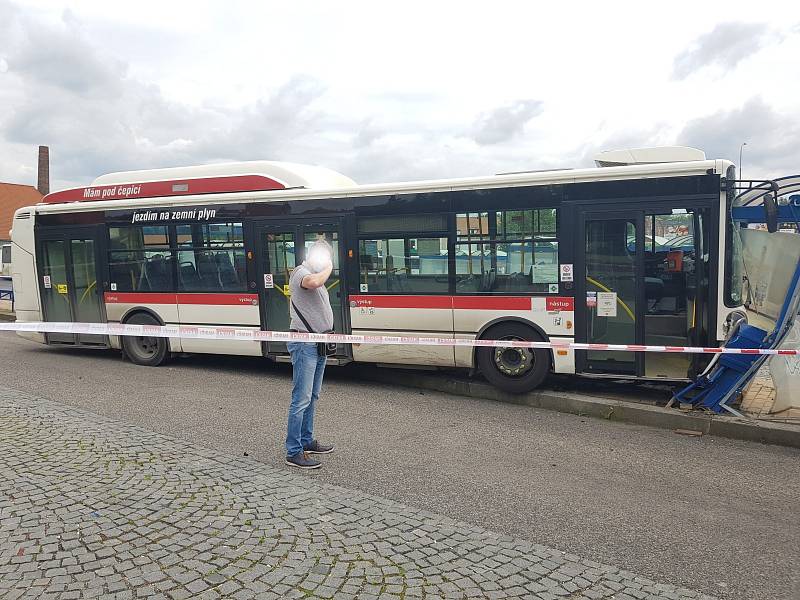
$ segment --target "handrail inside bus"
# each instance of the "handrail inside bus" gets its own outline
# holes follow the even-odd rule
[[[83,303],[83,302],[89,294],[96,286],[96,280],[91,282],[82,295],[79,301],[79,305]]]

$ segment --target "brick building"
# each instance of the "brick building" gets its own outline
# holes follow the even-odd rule
[[[10,240],[10,231],[14,214],[17,209],[35,204],[39,202],[43,196],[36,188],[32,186],[0,182],[0,242],[5,242]]]
[[[10,231],[15,211],[20,208],[38,203],[45,194],[49,193],[49,149],[45,146],[40,146],[38,161],[38,183],[37,187],[19,184],[0,182],[0,242],[10,241]]]

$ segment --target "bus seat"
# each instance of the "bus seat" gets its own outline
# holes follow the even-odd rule
[[[238,287],[239,281],[236,271],[231,262],[230,257],[227,251],[223,251],[221,252],[217,252],[215,257],[219,272],[219,277],[222,289],[226,289],[231,287],[235,288]]]
[[[520,291],[527,290],[530,286],[532,279],[531,275],[520,271],[510,274],[509,278],[509,291]]]
[[[185,262],[180,264],[179,272],[182,289],[193,291],[202,289],[201,280],[193,263],[189,262]]]
[[[660,299],[663,297],[664,287],[664,281],[659,278],[645,276],[644,278],[646,298],[651,299]]]
[[[203,289],[217,289],[221,288],[218,266],[211,255],[207,253],[201,253],[196,256],[197,264],[197,270]]]
[[[239,281],[246,281],[246,261],[244,252],[234,252],[234,267]]]
[[[141,266],[138,262],[133,260],[121,261],[116,260],[113,262],[109,261],[109,269],[110,281],[118,286],[119,291],[138,291],[141,287],[141,283],[142,279],[141,274]]]
[[[404,291],[403,278],[397,275],[396,271],[392,270],[387,272],[387,289],[390,291]]]
[[[394,267],[394,255],[388,254],[385,258],[385,267],[387,290],[392,291],[402,291],[400,278],[398,277]]]
[[[137,269],[138,273],[138,282],[134,289],[138,291],[151,291],[152,287],[147,276],[147,270],[145,261],[141,262],[136,262],[135,265]]]
[[[163,256],[159,255],[155,255],[148,260],[145,264],[146,274],[147,279],[150,285],[151,290],[166,290],[171,288],[170,279],[170,270],[169,260],[165,260]]]
[[[490,269],[482,273],[481,280],[481,284],[480,291],[492,291],[496,284],[496,278],[497,274],[494,269]]]

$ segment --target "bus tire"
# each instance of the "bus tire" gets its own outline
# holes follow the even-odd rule
[[[504,348],[498,347],[478,347],[476,361],[478,368],[486,379],[494,386],[509,393],[520,394],[531,391],[540,385],[548,375],[551,365],[551,355],[548,349]],[[483,334],[482,339],[538,341],[544,341],[538,333],[523,324],[512,322],[505,322],[492,327]]]
[[[158,366],[164,363],[168,357],[168,342],[167,338],[123,336],[121,345],[125,356],[134,364],[145,366]],[[136,313],[126,320],[125,324],[156,325],[162,325],[154,317],[146,313]]]

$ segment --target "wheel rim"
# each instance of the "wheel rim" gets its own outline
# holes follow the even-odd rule
[[[134,337],[132,347],[137,356],[143,359],[149,359],[153,357],[157,354],[159,347],[159,338],[151,337]]]
[[[498,371],[504,375],[511,377],[520,377],[525,375],[533,369],[535,362],[535,356],[532,349],[528,348],[502,347],[496,347],[493,354],[494,364]],[[501,339],[512,340],[525,341],[521,338],[516,336],[508,336]]]

